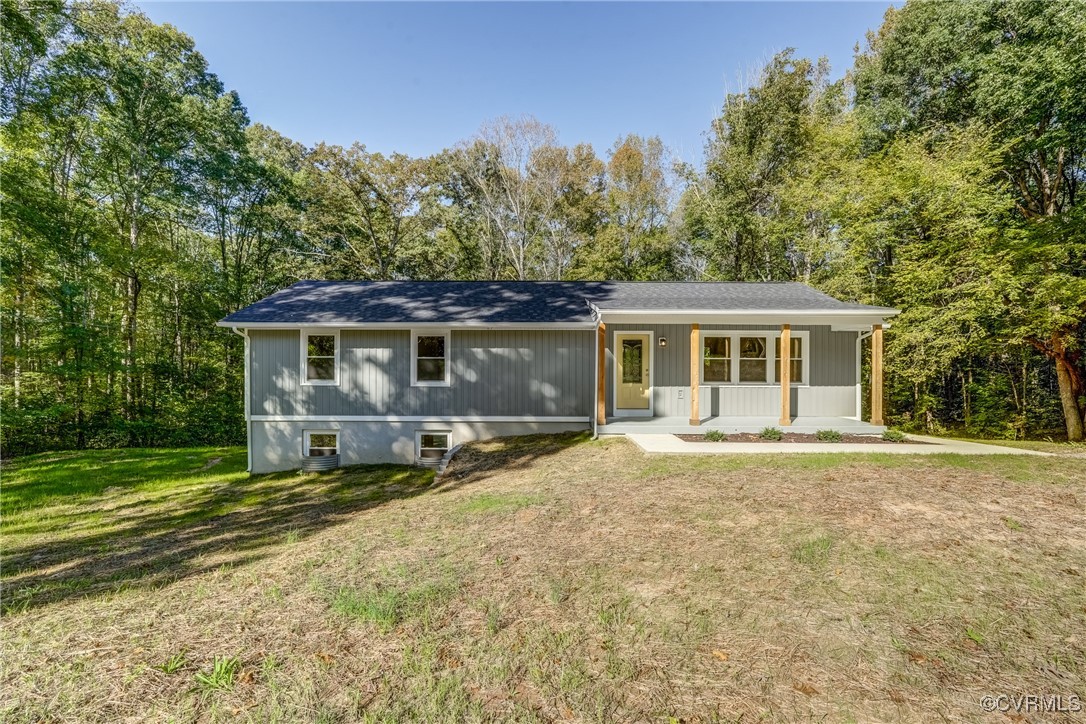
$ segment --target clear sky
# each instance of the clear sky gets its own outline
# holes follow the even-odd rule
[[[482,122],[503,115],[530,114],[557,128],[562,143],[590,142],[601,156],[624,134],[660,135],[682,160],[700,162],[706,133],[727,92],[741,90],[741,81],[775,52],[791,46],[806,57],[828,56],[837,78],[851,65],[855,45],[879,25],[888,3],[534,3],[160,2],[135,2],[155,22],[169,23],[189,34],[227,88],[238,91],[252,118],[300,142],[365,143],[370,150],[426,156],[472,135]]]

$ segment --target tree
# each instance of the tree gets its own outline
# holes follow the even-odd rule
[[[1074,210],[1078,188],[1086,173],[1086,65],[1081,62],[1082,47],[1086,47],[1086,14],[1081,3],[967,1],[962,3],[910,2],[899,10],[890,9],[882,27],[857,59],[855,74],[857,108],[866,128],[868,148],[879,148],[897,135],[930,128],[938,132],[979,122],[993,131],[1002,151],[1001,172],[1008,180],[1019,215],[1038,226],[1022,233],[1034,242],[1014,245],[1006,252],[1017,257],[1013,266],[1027,277],[1021,281],[1029,285],[1046,283],[1048,270],[1058,270],[1063,292],[1055,297],[1059,310],[1049,313],[1051,298],[1035,296],[1031,306],[1027,298],[1008,299],[1008,308],[1037,326],[1017,328],[1016,336],[1043,352],[1056,367],[1068,437],[1083,440],[1083,348],[1086,343],[1081,322],[1086,313],[1086,298],[1079,294],[1085,269],[1075,261],[1075,244],[1068,238],[1067,251],[1049,241],[1052,229],[1075,229],[1079,223],[1051,223],[1052,218]]]
[[[534,263],[541,255],[543,220],[551,217],[558,203],[557,188],[554,175],[543,170],[548,156],[557,145],[557,136],[553,128],[530,117],[515,119],[504,117],[483,126],[475,138],[459,147],[456,154],[457,171],[486,221],[486,230],[511,267],[514,278],[522,280],[538,277]]]
[[[411,271],[405,263],[408,247],[420,244],[430,230],[433,221],[422,213],[426,196],[434,192],[430,161],[423,159],[412,159],[400,153],[387,157],[379,153],[369,153],[361,143],[348,148],[319,144],[308,157],[309,222],[306,228],[306,236],[325,260],[330,273],[369,279],[391,279],[407,277]]]
[[[795,273],[793,235],[781,233],[771,222],[781,214],[781,192],[789,182],[797,163],[810,151],[819,117],[835,107],[824,100],[828,67],[824,59],[816,63],[794,57],[791,48],[773,57],[749,90],[727,96],[721,116],[714,120],[703,177],[691,179],[684,204],[686,234],[696,251],[706,257],[708,275],[721,279],[766,281],[793,278]]]
[[[672,277],[673,273],[673,243],[668,231],[674,185],[667,150],[659,137],[644,138],[631,134],[615,143],[609,154],[604,178],[605,196],[602,213],[603,222],[584,251],[580,272],[583,277],[622,280],[648,280]]]
[[[111,261],[124,277],[126,299],[123,320],[125,346],[123,391],[127,415],[134,418],[139,397],[137,369],[138,317],[146,267],[155,264],[156,248],[147,244],[154,238],[155,225],[164,223],[181,203],[184,190],[200,185],[192,176],[202,173],[197,146],[199,135],[192,128],[201,126],[222,94],[222,87],[188,37],[170,27],[156,25],[140,14],[122,14],[116,6],[105,4],[79,6],[75,21],[79,37],[58,60],[58,83],[88,79],[93,90],[93,111],[90,115],[92,143],[85,161],[97,193],[107,204],[116,242],[110,247]],[[243,121],[234,115],[231,120],[239,125]]]

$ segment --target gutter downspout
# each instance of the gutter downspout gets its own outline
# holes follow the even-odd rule
[[[592,340],[595,364],[592,373],[592,385],[594,390],[593,403],[590,416],[592,421],[592,440],[598,439],[598,426],[597,413],[599,402],[599,387],[597,383],[599,371],[600,358],[599,353],[599,320],[597,320]]]
[[[252,437],[250,399],[250,339],[247,329],[239,331],[238,327],[231,327],[232,332],[244,338],[244,415],[246,426],[247,450],[247,472],[251,473],[253,456],[252,452]]]
[[[872,331],[858,332],[856,343],[855,353],[856,373],[855,371],[856,384],[856,414],[855,419],[862,422],[862,341],[872,336]]]

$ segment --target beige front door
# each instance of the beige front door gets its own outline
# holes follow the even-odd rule
[[[615,384],[615,415],[627,414],[651,415],[651,360],[652,354],[651,335],[646,333],[617,333],[615,339],[616,379]]]

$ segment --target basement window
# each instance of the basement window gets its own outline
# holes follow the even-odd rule
[[[451,448],[451,431],[438,431],[418,430],[416,434],[416,458],[423,460],[438,460]]]
[[[335,431],[305,431],[305,441],[303,453],[307,456],[325,456],[336,455],[338,452],[338,433]]]

